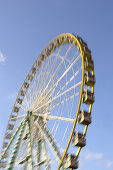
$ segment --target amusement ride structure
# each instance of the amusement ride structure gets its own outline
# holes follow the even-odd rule
[[[78,169],[78,158],[81,150],[86,144],[86,134],[88,127],[91,122],[91,117],[92,105],[94,102],[94,86],[95,82],[94,65],[91,53],[86,43],[79,37],[69,33],[63,33],[52,40],[39,55],[28,73],[18,94],[8,121],[4,137],[0,158],[0,169],[10,170],[15,169],[31,170],[35,169],[40,170],[50,170]]]

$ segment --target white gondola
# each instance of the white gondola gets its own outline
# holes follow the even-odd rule
[[[56,45],[55,43],[56,47],[59,47],[61,45],[62,41],[62,39],[58,38],[56,40]]]
[[[39,68],[41,66],[41,62],[38,60],[36,60],[36,66]]]
[[[25,82],[24,84],[24,88],[28,89],[29,85],[29,83]]]
[[[66,159],[64,165],[64,169],[72,168],[73,169],[78,169],[78,162],[74,155],[68,154],[67,153]]]
[[[87,48],[89,47],[84,46],[86,47],[83,47],[85,56],[87,56],[89,59],[91,56],[91,51]]]
[[[91,122],[91,114],[90,114],[87,112],[83,110],[81,111],[80,111],[78,119],[78,123],[85,125],[89,125]]]
[[[3,145],[3,149],[6,148],[6,147],[8,143],[9,142],[4,142]]]
[[[8,124],[8,130],[12,130],[14,128],[14,124]]]
[[[88,105],[93,104],[95,99],[94,98],[94,93],[93,93],[86,89],[84,89],[83,94],[82,102],[88,104]]]
[[[40,55],[40,60],[43,61],[44,61],[45,57],[45,55],[43,54]]]
[[[12,135],[11,133],[6,133],[5,138],[7,139],[11,139]]]
[[[33,76],[32,75],[28,75],[28,80],[31,81],[33,80]]]
[[[11,115],[11,117],[10,121],[15,121],[16,117],[16,115]]]
[[[73,146],[82,147],[84,147],[86,145],[86,141],[82,133],[77,132],[75,133],[74,133],[72,142]]]
[[[55,50],[56,47],[55,47],[54,43],[50,43],[50,51],[53,52],[51,51]]]
[[[93,60],[89,59],[87,58],[89,57],[85,57],[85,70],[89,71],[89,72],[93,70],[94,70],[94,65]]]
[[[17,112],[15,113],[19,112],[19,107],[14,106],[16,107],[14,107],[14,112]]]
[[[95,76],[90,73],[91,72],[86,72],[85,77],[85,84],[89,86],[94,86],[95,82]]]
[[[48,56],[49,56],[51,52],[47,47],[45,50],[45,55]]]
[[[32,69],[32,73],[35,74],[36,72],[36,68],[34,66]]]
[[[20,91],[20,95],[24,97],[25,96],[25,92],[26,91],[22,90]]]
[[[17,103],[22,104],[22,99],[18,98],[17,101]]]

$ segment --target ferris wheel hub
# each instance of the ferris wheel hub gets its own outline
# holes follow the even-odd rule
[[[30,117],[32,116],[32,111],[28,111],[27,114],[27,120],[30,121]]]

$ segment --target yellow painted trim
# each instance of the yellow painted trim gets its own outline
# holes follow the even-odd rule
[[[75,40],[77,43],[79,47],[81,55],[82,61],[82,79],[81,90],[80,95],[79,102],[76,115],[73,126],[70,136],[70,138],[69,139],[66,147],[63,155],[59,165],[57,169],[58,170],[59,170],[62,165],[63,161],[65,158],[65,156],[69,147],[71,140],[75,129],[75,125],[76,126],[79,113],[82,99],[83,92],[84,82],[84,70],[85,72],[84,63],[84,59],[83,52],[81,44],[80,44],[78,39],[77,38],[77,37],[72,34],[68,33],[70,34],[64,34],[64,36],[68,35],[75,39]]]

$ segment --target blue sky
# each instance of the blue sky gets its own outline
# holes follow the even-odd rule
[[[9,0],[0,1],[0,117],[0,146],[1,146],[5,130],[14,101],[28,71],[38,55],[48,42],[60,33],[69,32],[81,36],[87,43],[92,52],[95,68],[96,83],[95,88],[95,102],[92,114],[93,121],[88,130],[87,137],[87,146],[82,150],[80,158],[80,170],[100,170],[113,169],[113,149],[112,145],[113,141],[113,111],[112,107],[113,103],[113,54],[112,50],[113,46],[113,0],[97,0],[93,1],[89,0],[84,1],[80,0],[79,1],[71,0],[70,1],[64,0],[59,0],[55,1],[49,0],[22,0],[16,1],[12,0],[8,1]]]

